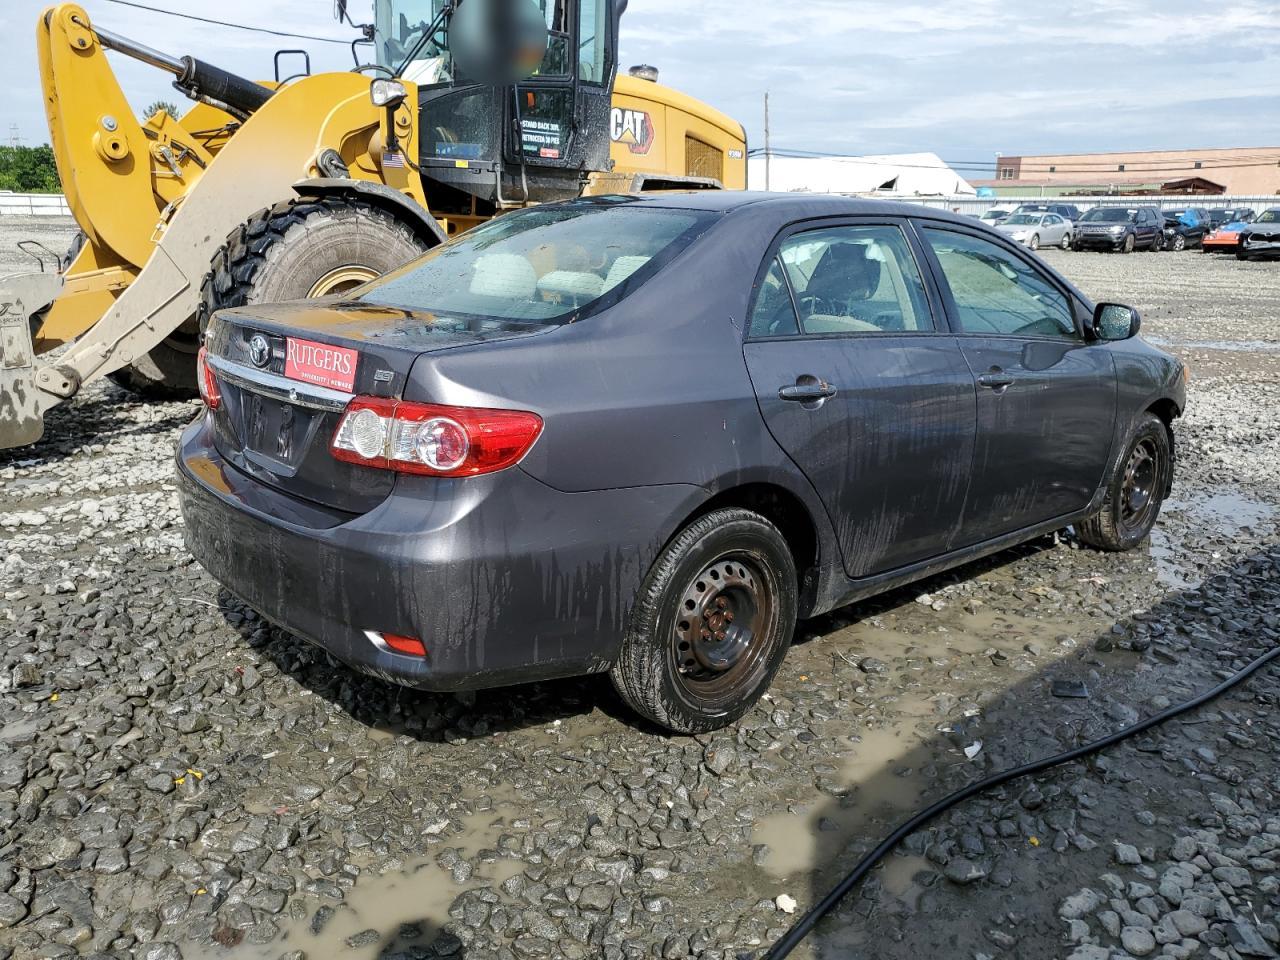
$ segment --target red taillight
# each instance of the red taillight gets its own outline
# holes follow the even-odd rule
[[[475,476],[500,471],[520,461],[537,440],[542,428],[542,419],[535,414],[523,411],[459,407],[359,396],[348,404],[330,445],[333,456],[342,461],[408,473],[446,477]]]
[[[211,410],[218,410],[221,400],[220,389],[216,378],[208,363],[206,347],[201,346],[198,353],[197,362],[197,384],[200,396],[207,408]]]

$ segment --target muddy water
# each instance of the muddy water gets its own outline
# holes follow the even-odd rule
[[[1280,519],[1280,513],[1274,505],[1255,499],[1237,489],[1225,488],[1206,496],[1190,500],[1168,499],[1162,509],[1162,517],[1173,524],[1190,523],[1202,533],[1234,538],[1244,533],[1258,533],[1275,526]],[[1174,589],[1192,589],[1203,581],[1203,570],[1178,545],[1182,540],[1177,531],[1159,523],[1151,535],[1148,549],[1158,581]]]
[[[449,871],[434,862],[442,849],[456,849],[466,860],[495,845],[507,822],[500,814],[492,811],[459,817],[464,828],[420,858],[409,861],[400,869],[361,876],[340,903],[323,902],[335,910],[317,935],[311,931],[312,916],[322,903],[310,901],[306,918],[294,920],[282,915],[275,919],[282,933],[268,945],[242,943],[232,948],[184,946],[184,960],[274,960],[286,951],[301,950],[310,958],[342,957],[346,960],[374,960],[388,949],[403,950],[414,946],[425,947],[436,938],[441,927],[449,921],[448,909],[459,894],[474,887],[495,887],[524,869],[524,862],[499,858],[481,864],[466,884],[455,884]]]
[[[961,702],[952,691],[957,685],[937,686],[907,680],[906,689],[867,698],[860,728],[842,717],[829,722],[830,733],[847,747],[838,754],[835,778],[845,791],[838,804],[819,792],[779,803],[783,809],[756,822],[752,841],[770,848],[762,867],[777,879],[795,879],[831,863],[854,840],[879,836],[920,809],[931,781],[921,768],[936,764],[962,764],[970,762],[963,749],[941,736],[955,718],[979,712],[978,704]],[[1093,636],[1104,624],[1076,623],[980,610],[952,613],[948,626],[926,634],[908,634],[877,625],[875,618],[846,627],[826,637],[845,657],[914,658],[947,668],[953,676],[999,664],[1018,670],[1044,669],[1048,658],[1066,657],[1080,638]],[[920,890],[908,891],[912,871],[896,857],[893,881],[909,901],[919,897]],[[1042,651],[1034,659],[1024,648],[1032,643]]]

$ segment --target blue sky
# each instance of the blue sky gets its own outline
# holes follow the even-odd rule
[[[1280,145],[1280,4],[1273,0],[1144,0],[1047,3],[1028,0],[967,0],[963,3],[867,0],[631,0],[622,35],[622,64],[648,62],[661,68],[663,81],[712,103],[745,123],[753,146],[762,145],[762,94],[770,90],[774,147],[864,154],[933,151],[950,160],[989,160],[996,153]],[[95,23],[174,54],[189,53],[249,76],[271,76],[271,54],[279,45],[309,47],[315,69],[348,69],[350,52],[341,45],[295,41],[193,23],[93,0],[82,0]],[[0,63],[0,142],[8,142],[13,124],[26,144],[46,141],[32,38],[42,1],[3,0],[0,25],[11,51]],[[151,5],[224,19],[338,38],[352,36],[331,20],[332,0],[143,0]],[[157,98],[181,100],[158,71],[115,57],[121,84],[137,108]],[[348,0],[357,20],[370,0]]]

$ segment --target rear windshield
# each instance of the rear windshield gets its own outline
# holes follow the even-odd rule
[[[614,205],[599,201],[543,206],[503,215],[435,249],[413,263],[363,288],[356,299],[418,311],[539,323],[567,323],[616,303],[706,230],[717,215],[705,212],[634,205],[621,199]]]
[[[1137,211],[1133,209],[1117,208],[1093,208],[1084,214],[1081,221],[1121,223],[1130,221],[1136,217]]]

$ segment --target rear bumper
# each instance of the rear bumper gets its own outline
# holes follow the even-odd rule
[[[677,485],[569,494],[553,490],[516,467],[488,477],[453,480],[403,476],[387,500],[364,515],[340,514],[284,494],[251,479],[224,460],[214,446],[204,415],[183,432],[177,448],[178,486],[188,548],[209,573],[267,619],[313,643],[354,668],[406,686],[438,691],[471,689],[602,671],[616,659],[634,596],[673,523],[702,498],[698,487]],[[420,638],[429,652],[425,660],[380,648],[365,634],[368,630]]]

